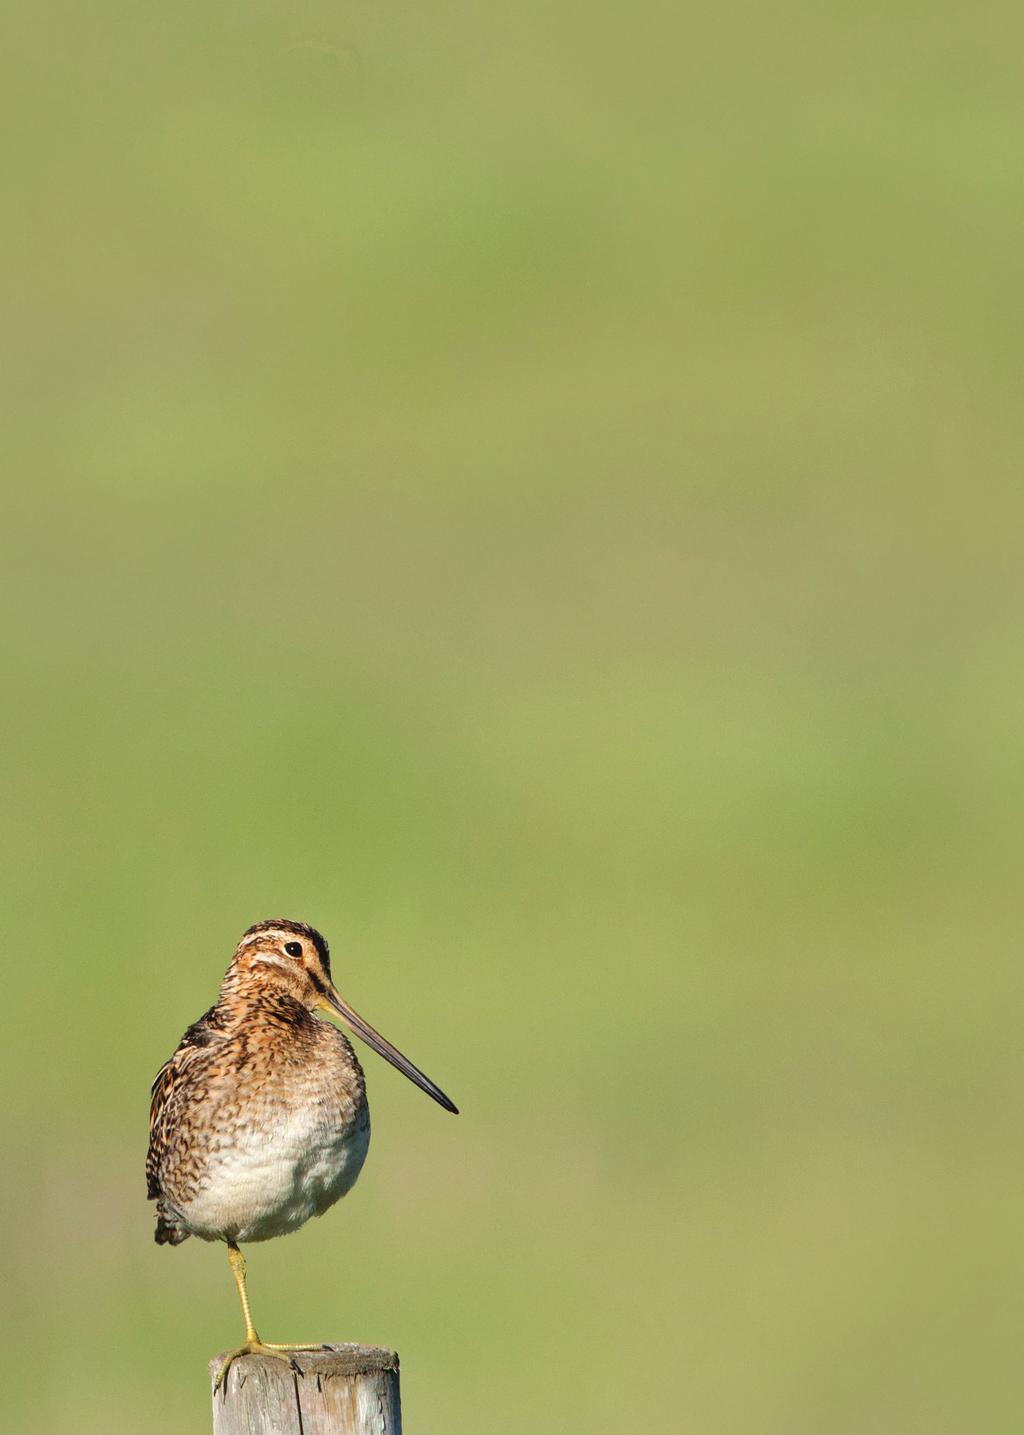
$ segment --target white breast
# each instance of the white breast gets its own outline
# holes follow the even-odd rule
[[[369,1124],[366,1118],[339,1125],[325,1120],[325,1114],[314,1102],[229,1132],[213,1139],[202,1189],[180,1211],[187,1228],[205,1240],[228,1239],[243,1243],[264,1240],[294,1231],[314,1215],[320,1215],[351,1189],[363,1165],[369,1144]]]

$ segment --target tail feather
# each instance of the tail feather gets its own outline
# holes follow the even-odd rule
[[[171,1213],[167,1211],[162,1201],[157,1206],[154,1238],[157,1244],[168,1244],[175,1246],[189,1238],[190,1232],[184,1229]]]

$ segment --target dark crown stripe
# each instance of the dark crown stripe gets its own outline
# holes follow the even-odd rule
[[[266,919],[254,924],[243,933],[241,941],[269,930],[278,930],[305,937],[312,942],[319,956],[325,973],[330,976],[330,958],[328,944],[322,935],[314,928],[308,924],[288,919]]]

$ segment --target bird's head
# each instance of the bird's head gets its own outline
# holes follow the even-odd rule
[[[329,950],[325,940],[316,930],[305,924],[283,919],[258,922],[244,933],[235,952],[230,970],[239,984],[247,988],[260,988],[285,993],[312,1012],[320,1009],[333,989]]]
[[[272,919],[255,924],[244,933],[236,950],[225,981],[238,989],[273,990],[289,996],[312,1013],[323,1011],[340,1017],[346,1026],[447,1110],[457,1114],[457,1108],[433,1082],[346,1003],[333,985],[328,944],[320,933],[307,924],[283,919]]]

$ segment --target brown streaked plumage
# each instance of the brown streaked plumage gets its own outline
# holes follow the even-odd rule
[[[156,1242],[175,1245],[192,1236],[226,1242],[246,1321],[246,1341],[224,1361],[220,1381],[236,1357],[250,1353],[280,1355],[309,1346],[271,1346],[260,1340],[251,1320],[239,1242],[260,1241],[294,1231],[313,1215],[321,1215],[353,1186],[365,1159],[371,1133],[364,1075],[349,1040],[334,1026],[314,1014],[321,1009],[336,1013],[362,1038],[449,1111],[457,1110],[444,1093],[345,1003],[333,987],[328,946],[318,932],[302,923],[282,919],[260,922],[244,933],[222,982],[217,1001],[186,1033],[153,1082],[146,1174],[149,1198],[156,1201]]]

